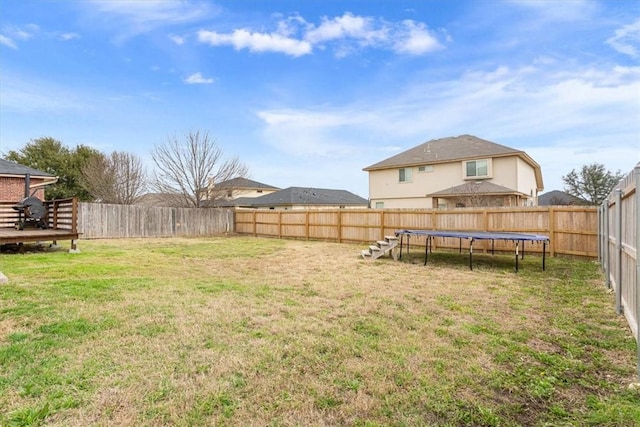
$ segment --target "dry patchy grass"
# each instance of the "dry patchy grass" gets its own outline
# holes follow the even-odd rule
[[[640,417],[640,394],[626,389],[635,372],[635,343],[622,319],[613,314],[613,297],[602,288],[597,266],[587,261],[550,259],[547,272],[540,271],[539,258],[527,257],[519,274],[513,274],[511,257],[477,257],[473,271],[469,271],[464,257],[457,254],[434,254],[425,268],[416,253],[400,262],[385,259],[369,263],[358,256],[361,247],[328,243],[244,238],[81,241],[81,255],[58,252],[0,256],[2,270],[12,281],[0,289],[0,421],[7,424],[77,426],[106,425],[313,425],[630,425]]]

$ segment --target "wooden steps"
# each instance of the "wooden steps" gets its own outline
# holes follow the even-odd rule
[[[395,236],[385,236],[383,240],[376,241],[376,245],[370,245],[368,250],[361,250],[361,256],[366,259],[374,260],[388,253],[395,259],[397,258],[393,249],[397,247],[398,243],[398,238]]]

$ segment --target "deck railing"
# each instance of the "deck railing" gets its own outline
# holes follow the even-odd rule
[[[60,230],[67,230],[72,233],[77,233],[78,202],[76,198],[68,198],[64,199],[56,199],[42,202],[47,210],[45,221],[49,229]],[[0,228],[15,228],[17,223],[21,220],[21,213],[14,208],[18,202],[0,201]]]

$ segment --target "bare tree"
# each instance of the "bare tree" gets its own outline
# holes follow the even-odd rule
[[[236,157],[224,160],[222,151],[215,140],[209,137],[209,132],[191,131],[185,135],[184,142],[178,140],[177,136],[169,137],[165,144],[155,146],[151,154],[157,169],[152,184],[155,190],[165,197],[169,205],[188,207],[202,207],[202,202],[210,198],[208,189],[209,181],[220,182],[237,177],[245,177],[249,169]]]
[[[102,155],[91,158],[82,169],[83,183],[89,193],[97,200],[104,203],[125,204],[133,204],[141,197],[147,186],[147,174],[139,157],[129,153],[114,151],[108,156]]]

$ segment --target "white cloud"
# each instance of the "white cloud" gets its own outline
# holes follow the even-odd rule
[[[248,29],[237,29],[228,33],[204,30],[198,31],[198,41],[214,46],[232,45],[236,50],[245,49],[255,52],[277,52],[296,57],[311,54],[315,47],[321,49],[332,47],[337,57],[344,57],[363,48],[385,49],[405,54],[420,55],[442,48],[435,33],[430,31],[424,23],[408,20],[397,23],[390,23],[385,20],[355,15],[348,12],[333,18],[324,17],[317,27],[298,15],[278,20],[276,32],[255,32]],[[449,37],[445,34],[445,40]]]
[[[185,38],[181,36],[175,35],[168,35],[169,39],[173,41],[175,44],[179,45],[183,45],[185,42]]]
[[[264,134],[268,142],[280,151],[296,156],[305,158],[312,157],[337,158],[355,154],[355,147],[353,143],[345,139],[344,135],[355,126],[362,126],[368,120],[352,110],[349,116],[344,116],[337,110],[324,111],[283,109],[284,110],[268,110],[257,112],[258,117],[265,123]]]
[[[91,110],[91,106],[85,104],[84,98],[77,90],[64,87],[44,81],[29,79],[21,75],[4,72],[2,84],[2,97],[0,97],[0,107],[3,111],[27,114],[36,112],[51,115],[57,115],[72,111],[76,113]]]
[[[0,34],[0,45],[3,45],[12,49],[18,50],[18,47],[12,39],[4,35]]]
[[[610,169],[630,170],[640,159],[640,106],[636,97],[640,90],[640,67],[577,68],[557,74],[545,67],[525,66],[518,68],[502,66],[485,72],[477,71],[455,76],[441,82],[408,84],[387,95],[380,93],[338,107],[265,110],[256,113],[263,123],[264,140],[281,151],[304,159],[316,156],[345,160],[355,156],[360,169],[394,154],[387,151],[371,151],[380,148],[380,140],[399,147],[396,153],[430,139],[469,133],[509,146],[527,151],[542,167],[546,189],[562,189],[561,176],[583,164],[598,161]]]
[[[607,40],[607,42],[612,48],[621,53],[629,56],[633,58],[638,58],[640,55],[640,19],[633,23],[616,30],[615,35]]]
[[[298,40],[275,33],[262,33],[254,32],[244,29],[239,29],[227,34],[218,33],[213,31],[201,30],[198,33],[198,41],[214,46],[228,45],[233,46],[236,50],[247,49],[252,52],[276,52],[285,54],[296,57],[311,53],[312,49],[311,44],[305,41]]]
[[[0,44],[13,49],[17,50],[18,46],[16,40],[26,41],[34,37],[39,31],[39,27],[34,24],[28,24],[20,27],[16,26],[3,26],[3,34],[0,34]]]
[[[79,34],[71,32],[67,33],[60,34],[59,39],[65,41],[67,41],[79,38],[80,37]]]
[[[600,6],[596,2],[589,0],[555,1],[551,0],[511,0],[510,2],[528,10],[530,14],[535,14],[535,19],[550,22],[565,22],[585,20],[590,18],[597,10]]]
[[[39,26],[34,24],[28,24],[21,27],[12,26],[7,28],[7,32],[14,38],[22,40],[28,40],[34,37],[40,30]]]
[[[164,22],[165,23],[188,22],[203,17],[209,9],[205,3],[200,2],[168,0],[129,0],[125,2],[115,2],[111,0],[93,0],[91,2],[94,8],[103,13],[107,13],[119,16],[131,22],[135,22],[140,24],[147,23],[150,25]]]
[[[219,13],[220,8],[204,1],[182,0],[130,0],[124,1],[102,0],[92,0],[85,3],[87,12],[90,16],[91,26],[104,25],[115,28],[118,33],[115,41],[121,41],[129,37],[166,27],[198,21]]]
[[[442,46],[434,35],[431,34],[425,24],[410,20],[403,21],[401,29],[397,33],[394,48],[397,52],[415,55],[421,55],[441,48]]]
[[[195,72],[197,73],[192,74],[182,80],[187,84],[211,84],[215,81],[214,80],[213,78],[206,78],[199,72]]]
[[[364,44],[370,44],[387,38],[385,28],[375,29],[373,19],[368,17],[356,16],[350,13],[346,13],[341,16],[332,19],[324,18],[319,26],[308,30],[305,35],[305,39],[314,44],[335,40],[349,38],[357,40]]]

